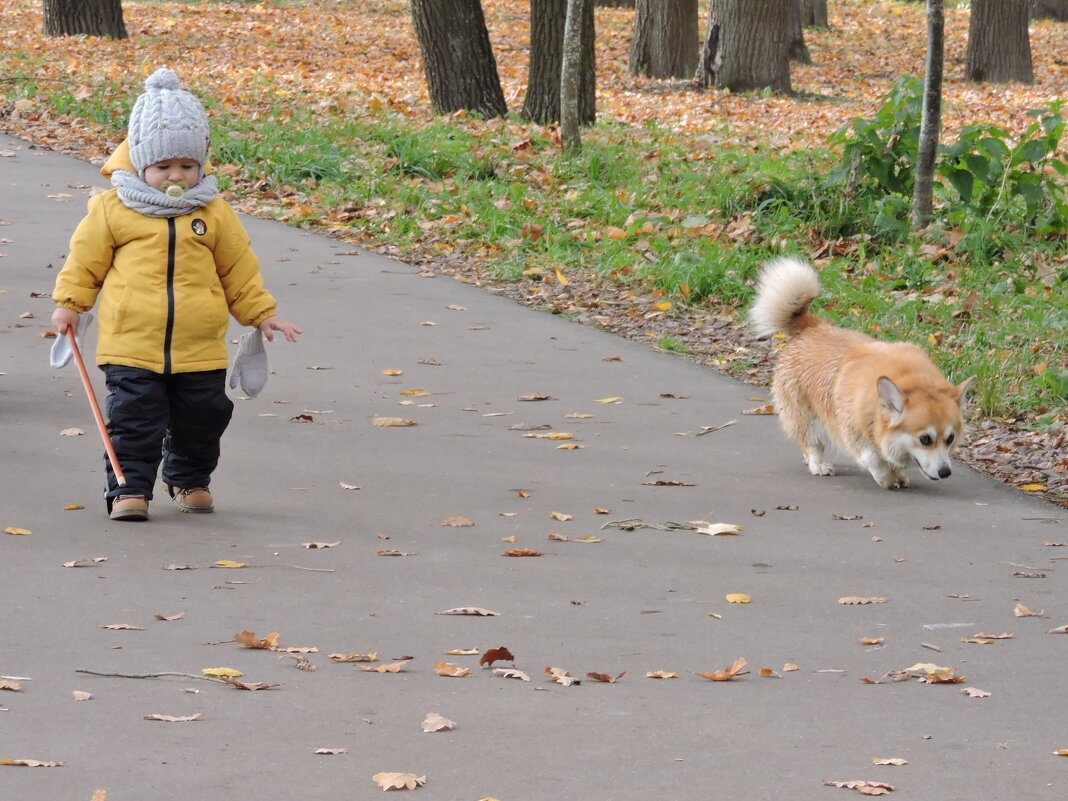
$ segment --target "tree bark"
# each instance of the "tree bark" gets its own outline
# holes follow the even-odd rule
[[[631,74],[655,78],[687,78],[692,76],[698,60],[698,0],[637,0],[635,18],[635,33],[631,50],[629,67]]]
[[[504,116],[507,110],[485,22],[480,0],[412,0],[413,21],[422,54],[431,103],[435,114],[447,114],[463,109],[474,111],[488,118]]]
[[[581,151],[581,142],[579,104],[579,91],[582,41],[583,37],[587,10],[592,9],[591,0],[567,0],[567,9],[563,42],[563,53],[561,71],[561,87],[560,128],[562,145],[565,152],[574,153]]]
[[[1031,14],[1032,18],[1047,18],[1062,21],[1068,21],[1068,0],[1032,0]]]
[[[791,4],[797,0],[711,0],[707,33],[697,75],[697,82],[705,86],[714,85],[734,91],[748,91],[766,89],[787,94],[791,93],[788,52]]]
[[[1034,82],[1028,27],[1030,11],[1029,0],[972,0],[965,75],[969,81],[999,83],[1015,81],[1030,84]]]
[[[636,0],[596,0],[596,5],[602,7],[636,8]]]
[[[801,11],[802,25],[806,27],[828,28],[828,15],[827,0],[801,0]]]
[[[121,0],[43,0],[44,21],[43,28],[45,36],[65,36],[84,35],[120,39],[127,39],[127,31],[124,23]]]
[[[560,97],[564,31],[567,11],[567,0],[531,0],[530,14],[531,34],[530,58],[528,64],[528,86],[522,113],[523,118],[543,125],[559,121],[561,105]],[[579,115],[581,124],[593,124],[596,114],[596,88],[593,13],[593,4],[587,4],[583,29],[579,90]]]
[[[802,14],[802,0],[790,0],[789,19],[789,59],[804,64],[811,64],[811,58],[804,38]]]
[[[935,160],[940,133],[941,107],[944,60],[944,13],[943,0],[927,0],[927,21],[928,43],[925,84],[914,186],[912,216],[914,228],[924,228],[930,223],[933,215],[933,179]]]

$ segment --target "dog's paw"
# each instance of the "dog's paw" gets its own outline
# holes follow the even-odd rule
[[[893,478],[890,488],[893,489],[907,489],[911,486],[908,477],[903,474],[896,474]]]

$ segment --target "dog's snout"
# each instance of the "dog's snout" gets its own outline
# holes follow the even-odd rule
[[[938,475],[940,479],[948,478],[951,474],[951,469],[948,465],[944,465],[939,467],[938,471]]]

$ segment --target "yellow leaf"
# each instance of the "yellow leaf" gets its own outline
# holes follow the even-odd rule
[[[224,667],[219,667],[217,668],[206,668],[202,669],[201,673],[206,676],[220,678],[239,678],[245,675],[240,671],[232,668]]]
[[[672,303],[667,301],[662,301],[654,304],[653,308],[662,311],[666,311],[672,308]]]
[[[579,444],[575,443],[565,443],[557,446],[556,445],[556,449],[565,450],[572,450],[583,449],[584,445]]]
[[[556,278],[559,283],[562,287],[566,287],[570,285],[570,281],[564,275],[560,268],[556,268],[555,271]]]
[[[211,566],[222,568],[238,569],[248,567],[248,563],[243,563],[226,559],[215,561],[215,563]]]
[[[1019,487],[1020,490],[1026,492],[1039,492],[1044,491],[1047,489],[1046,485],[1037,483],[1033,483],[1029,484],[1026,484]]]
[[[573,516],[569,514],[562,513],[553,511],[550,514],[551,519],[562,522],[565,522],[571,520]]]
[[[738,604],[747,604],[751,602],[751,597],[744,593],[731,593],[726,595],[726,599],[729,603]]]
[[[384,369],[381,374],[388,376],[399,376],[403,374],[403,370],[395,369]]]
[[[431,394],[429,391],[422,389],[406,389],[400,391],[400,394],[408,396],[421,397],[429,396]]]
[[[600,404],[617,404],[622,403],[623,399],[622,397],[604,397],[606,398],[597,399],[593,402]]]
[[[418,424],[415,420],[393,417],[380,417],[376,416],[372,418],[372,425],[376,427],[404,427],[417,426]]]
[[[26,536],[32,533],[30,530],[22,528],[12,526],[4,528],[4,532],[11,535],[22,536]]]
[[[84,509],[84,506],[80,504],[67,504],[62,508],[66,511],[80,510]]]
[[[646,673],[646,677],[656,679],[665,679],[678,678],[679,674],[678,673],[660,670]]]
[[[1053,752],[1053,754],[1057,756],[1068,757],[1068,749],[1060,749]]]

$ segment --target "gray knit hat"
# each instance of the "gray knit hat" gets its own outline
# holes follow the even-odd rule
[[[128,139],[131,160],[139,176],[143,176],[145,168],[159,161],[176,158],[190,158],[203,165],[207,159],[210,136],[207,115],[200,101],[191,93],[182,88],[178,77],[171,69],[159,68],[145,82],[145,93],[138,97],[131,112],[128,128]]]

